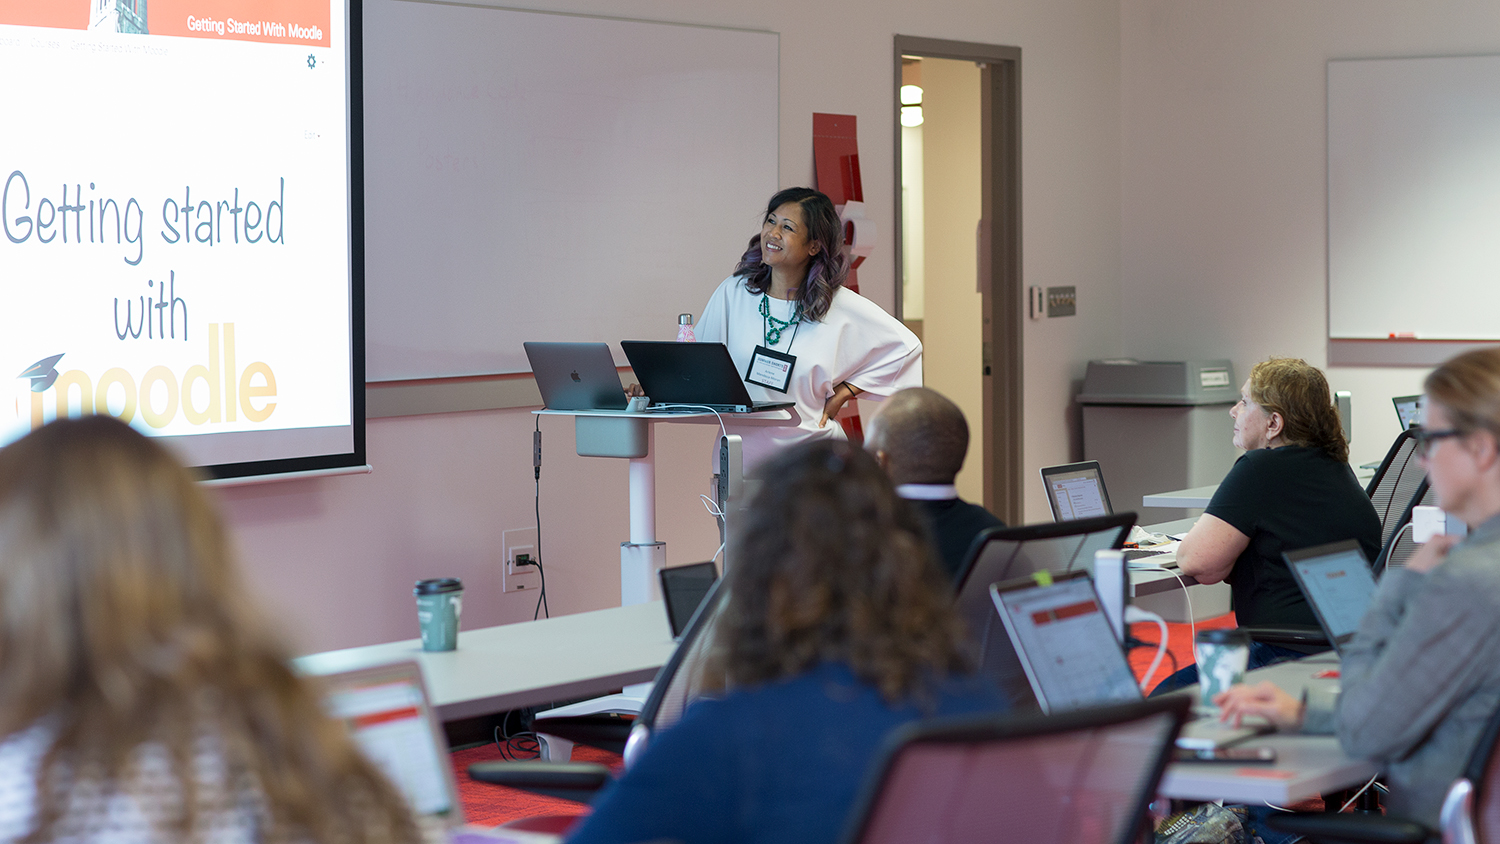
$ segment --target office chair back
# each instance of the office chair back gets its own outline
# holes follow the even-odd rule
[[[688,704],[697,696],[701,679],[701,666],[712,644],[712,630],[728,590],[723,578],[714,583],[686,627],[677,648],[660,670],[632,728],[622,757],[627,768],[642,754],[654,731],[668,727],[680,719]]]
[[[988,529],[978,536],[959,575],[956,607],[968,630],[975,664],[1000,685],[1015,707],[1028,708],[1035,705],[1024,672],[1014,652],[988,592],[990,584],[1043,571],[1062,573],[1091,566],[1095,551],[1122,547],[1137,517],[1133,511],[1111,515],[1054,523]]]
[[[1450,787],[1441,812],[1440,825],[1444,844],[1500,844],[1500,709],[1497,710],[1477,741],[1463,776]]]
[[[1420,546],[1413,541],[1411,529],[1407,526],[1411,523],[1415,507],[1435,504],[1435,496],[1425,475],[1398,518],[1391,523],[1386,540],[1380,553],[1372,564],[1372,571],[1378,579],[1388,567],[1402,567]]]
[[[1380,519],[1382,536],[1388,536],[1400,524],[1395,521],[1400,515],[1402,508],[1410,501],[1417,488],[1425,480],[1425,474],[1414,457],[1416,442],[1413,430],[1403,430],[1397,437],[1366,488],[1367,493]]]
[[[994,715],[918,722],[895,731],[870,770],[841,840],[846,844],[880,844],[917,841],[939,844],[993,840],[1024,841],[1033,844],[1126,844],[1136,839],[1191,702],[1186,696],[1169,696],[1117,706],[1075,711],[1049,717]]]

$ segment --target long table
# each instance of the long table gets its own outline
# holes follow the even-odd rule
[[[319,675],[412,659],[421,663],[430,696],[441,720],[448,721],[611,692],[628,685],[650,681],[675,648],[661,600],[646,603],[474,630],[460,630],[457,651],[424,653],[418,639],[325,652],[296,658],[293,665],[306,674]]]
[[[1366,782],[1379,770],[1372,761],[1348,757],[1341,749],[1335,737],[1277,733],[1248,739],[1244,745],[1272,747],[1278,755],[1274,764],[1238,765],[1222,763],[1172,762],[1157,791],[1165,797],[1199,801],[1218,800],[1257,805],[1267,802],[1282,806]],[[1300,696],[1305,685],[1338,684],[1338,679],[1319,679],[1317,673],[1339,667],[1337,655],[1324,654],[1254,670],[1247,675],[1247,683],[1269,680],[1294,696]]]

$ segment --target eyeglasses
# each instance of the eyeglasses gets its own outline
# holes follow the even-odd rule
[[[1448,438],[1466,435],[1467,431],[1456,429],[1433,430],[1425,429],[1416,429],[1413,433],[1415,444],[1414,449],[1417,455],[1426,457],[1435,441]]]

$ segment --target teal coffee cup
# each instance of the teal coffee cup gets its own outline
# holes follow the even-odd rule
[[[461,613],[462,583],[459,578],[437,578],[417,581],[414,590],[416,598],[422,645],[424,651],[451,651],[456,649],[457,638]]]

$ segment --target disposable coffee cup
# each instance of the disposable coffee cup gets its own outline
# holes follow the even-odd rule
[[[1243,682],[1249,661],[1250,637],[1245,631],[1238,629],[1201,630],[1196,634],[1194,651],[1199,677],[1201,705],[1212,707],[1214,697],[1235,685]]]
[[[414,590],[423,651],[451,651],[456,649],[457,637],[461,613],[462,583],[459,578],[437,578],[417,581]]]

